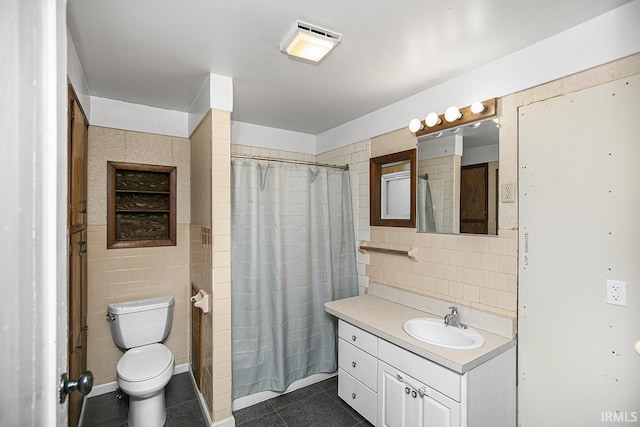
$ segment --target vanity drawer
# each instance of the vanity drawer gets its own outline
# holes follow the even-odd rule
[[[338,361],[339,367],[354,377],[372,390],[377,392],[377,359],[364,351],[339,338]]]
[[[340,368],[338,371],[338,396],[364,417],[373,425],[377,425],[377,394]]]
[[[378,338],[374,335],[362,330],[361,329],[339,319],[339,326],[338,331],[339,337],[372,355],[372,356],[377,357],[378,353]]]

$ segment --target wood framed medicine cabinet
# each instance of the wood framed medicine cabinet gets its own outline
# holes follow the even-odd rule
[[[164,246],[176,246],[176,167],[116,162],[108,161],[107,166],[107,249]]]
[[[370,226],[416,227],[416,150],[412,149],[370,159]]]

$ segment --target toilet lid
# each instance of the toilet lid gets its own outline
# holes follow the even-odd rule
[[[166,370],[173,362],[173,356],[170,350],[162,344],[157,343],[129,349],[122,357],[117,364],[117,372],[119,377],[128,381],[144,381],[156,377]]]

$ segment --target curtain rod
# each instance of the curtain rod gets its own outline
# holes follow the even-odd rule
[[[347,171],[349,170],[349,165],[335,165],[315,162],[278,158],[265,157],[240,154],[231,154],[231,157],[247,159],[267,161],[271,161],[287,163],[299,164],[331,168],[339,169]]]

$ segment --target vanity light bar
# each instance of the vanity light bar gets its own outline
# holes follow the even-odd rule
[[[440,132],[447,129],[463,126],[478,121],[497,116],[497,100],[494,98],[488,100],[476,103],[453,111],[452,107],[448,108],[449,114],[446,118],[444,114],[438,115],[435,113],[430,113],[425,121],[419,122],[420,126],[416,126],[417,119],[413,119],[410,129],[417,137],[436,132]]]

